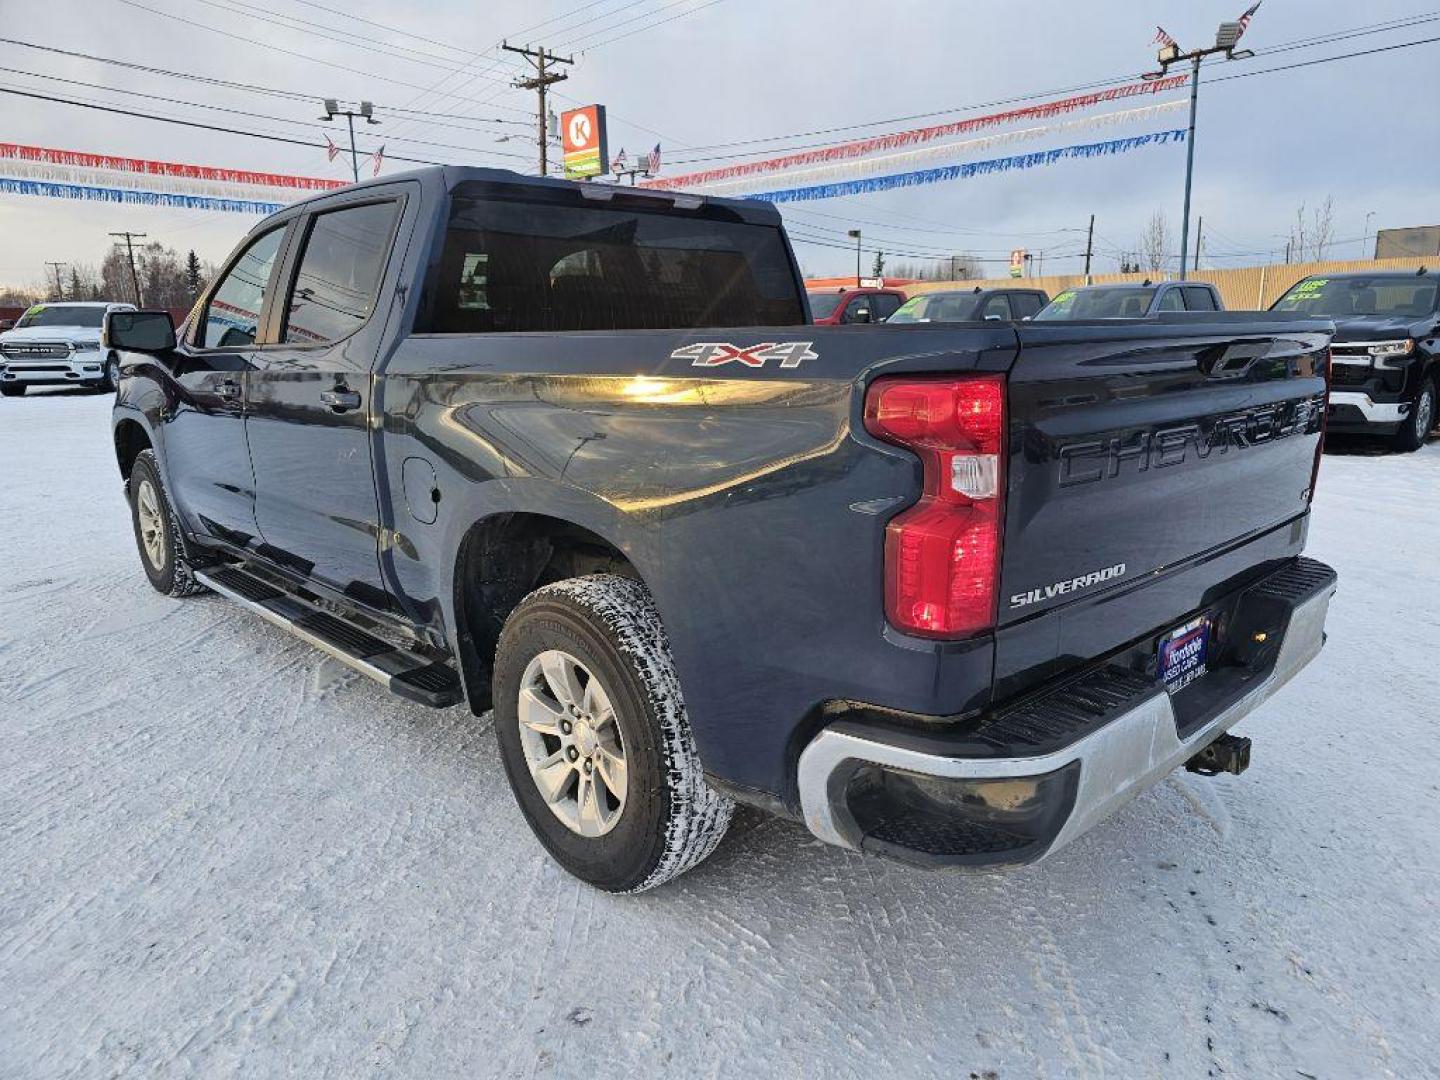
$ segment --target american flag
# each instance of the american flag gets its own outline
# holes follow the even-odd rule
[[[385,148],[383,144],[378,150],[372,154],[372,176],[378,176],[383,160],[385,152]]]
[[[1162,27],[1157,26],[1157,32],[1154,39],[1154,43],[1178,48],[1178,44],[1175,39],[1168,34]]]
[[[1248,27],[1249,23],[1261,5],[1259,0],[1243,13],[1237,20],[1240,26],[1242,35]]]
[[[646,155],[645,164],[645,169],[646,173],[653,176],[659,173],[661,162],[661,147],[658,141],[652,151]]]
[[[327,135],[325,136],[327,155],[327,159],[332,162],[340,152],[340,147],[336,144]]]

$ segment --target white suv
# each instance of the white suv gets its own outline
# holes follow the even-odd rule
[[[34,305],[25,312],[13,329],[0,333],[0,395],[21,396],[29,386],[73,384],[114,389],[118,381],[119,370],[117,354],[101,349],[100,336],[106,314],[111,311],[134,311],[136,306],[126,303],[88,302],[60,302]]]

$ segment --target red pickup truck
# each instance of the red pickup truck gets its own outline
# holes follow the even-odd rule
[[[835,289],[812,291],[807,293],[814,325],[830,325],[881,322],[894,313],[908,298],[900,289],[872,287],[842,287]]]

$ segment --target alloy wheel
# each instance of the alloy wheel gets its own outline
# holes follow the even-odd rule
[[[137,517],[142,547],[148,560],[156,571],[163,570],[165,563],[165,542],[164,525],[158,493],[150,480],[144,478],[138,486],[136,494]]]
[[[598,837],[611,831],[622,817],[628,789],[628,774],[624,745],[610,697],[602,683],[586,665],[564,650],[545,650],[531,660],[522,676],[517,713],[521,746],[531,776],[550,811],[572,831],[586,837]]]

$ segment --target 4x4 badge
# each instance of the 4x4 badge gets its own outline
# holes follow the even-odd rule
[[[780,369],[798,368],[802,361],[817,359],[819,355],[811,348],[812,341],[799,342],[763,343],[747,347],[728,343],[698,343],[673,350],[670,359],[691,361],[693,367],[717,367],[733,361],[750,368],[761,368],[770,360],[778,360]]]

